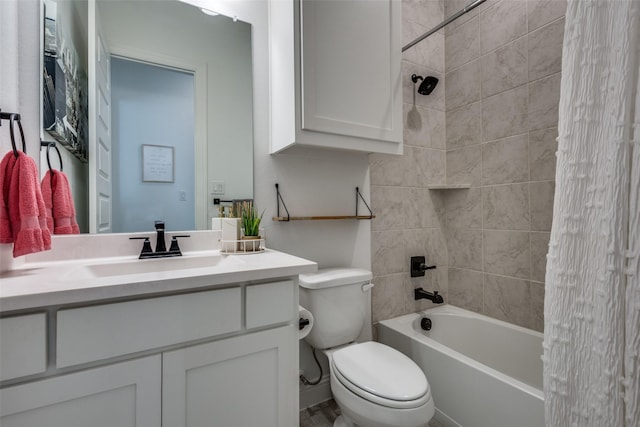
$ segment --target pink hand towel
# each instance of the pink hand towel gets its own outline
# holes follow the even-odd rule
[[[8,206],[10,184],[12,172],[17,159],[12,151],[5,155],[0,163],[0,243],[6,244],[15,242],[11,227],[11,223],[9,215],[9,204]]]
[[[6,173],[3,179],[2,186],[4,207],[8,208],[8,214],[11,236],[14,244],[13,253],[14,257],[51,249],[51,236],[46,224],[46,211],[44,202],[38,182],[38,171],[34,160],[22,152],[18,152],[18,156],[15,160],[8,183]],[[12,152],[6,155],[15,156]],[[8,192],[5,191],[8,185]]]
[[[41,184],[42,193],[47,211],[47,227],[52,234],[79,234],[79,228],[76,221],[76,213],[68,179],[63,172],[56,170],[46,172]]]

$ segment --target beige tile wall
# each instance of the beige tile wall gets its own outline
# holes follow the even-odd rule
[[[429,184],[441,184],[445,182],[446,148],[445,94],[444,73],[445,68],[444,31],[439,31],[403,54],[402,69],[404,113],[404,156],[371,155],[371,203],[376,217],[372,222],[372,266],[375,286],[372,295],[372,310],[374,322],[416,311],[432,305],[430,301],[416,303],[413,299],[413,288],[422,286],[427,290],[440,290],[446,298],[447,286],[447,247],[445,237],[445,209],[444,194],[427,190]],[[403,46],[441,22],[444,16],[444,0],[402,0],[403,29]],[[409,273],[410,256],[425,255],[429,263],[437,265],[438,269],[429,271],[424,278],[412,279]],[[418,95],[410,78],[413,73],[423,76],[431,75],[441,79],[434,91],[428,96]]]
[[[403,156],[371,155],[371,199],[376,218],[372,223],[372,267],[374,275],[373,322],[433,306],[430,301],[414,302],[413,287],[441,291],[446,302],[514,323],[540,330],[543,326],[544,279],[553,201],[558,102],[565,0],[489,0],[483,4],[404,53],[402,61],[405,151]],[[471,0],[402,0],[403,45],[468,4]],[[418,95],[409,77],[413,74],[437,76],[441,81],[430,96]],[[428,263],[439,266],[422,278],[412,279],[409,275],[409,258],[414,255],[426,255]],[[469,190],[429,191],[428,185],[446,183],[471,183]]]
[[[446,178],[448,183],[469,183],[472,187],[467,190],[448,191],[444,196],[448,258],[448,303],[527,327],[542,330],[546,255],[553,209],[557,123],[565,0],[489,0],[479,8],[447,28],[445,34],[446,93],[445,98],[446,122]],[[458,1],[445,0],[444,8],[446,17],[459,9]]]

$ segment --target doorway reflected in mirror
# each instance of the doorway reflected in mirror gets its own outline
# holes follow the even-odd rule
[[[134,232],[148,227],[158,219],[162,219],[175,230],[190,230],[195,228],[194,197],[194,77],[192,73],[112,56],[111,67],[112,89],[112,109],[113,193],[113,232]],[[148,170],[146,178],[143,172],[153,166],[149,164],[153,160],[148,152],[144,157],[143,148],[165,146],[164,152],[172,151],[171,180],[158,173],[153,174]]]

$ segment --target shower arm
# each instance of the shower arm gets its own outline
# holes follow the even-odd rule
[[[478,6],[487,0],[476,0],[470,4],[459,11],[425,33],[406,45],[402,48],[402,52],[407,50],[447,25]]]

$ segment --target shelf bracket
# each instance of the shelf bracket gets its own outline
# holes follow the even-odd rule
[[[279,190],[279,186],[277,182],[275,185],[277,198],[277,217],[280,217],[280,204],[281,202],[287,214],[286,219],[283,220],[286,221],[290,221],[290,215],[288,210]]]
[[[357,218],[358,216],[358,206],[359,200],[360,198],[365,205],[369,212],[369,219],[371,219],[374,217],[373,213],[371,209],[362,195],[359,191],[359,187],[356,187],[356,210],[355,214]]]

